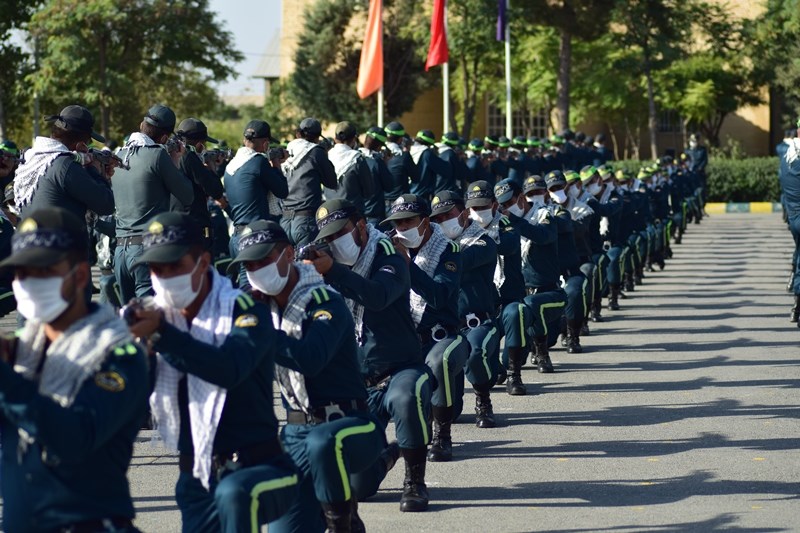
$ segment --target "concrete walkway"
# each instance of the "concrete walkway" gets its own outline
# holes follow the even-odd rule
[[[541,376],[528,366],[523,376],[534,396],[511,398],[499,389],[493,400],[502,428],[478,430],[469,412],[454,430],[455,462],[428,465],[431,511],[414,515],[398,512],[403,463],[393,469],[375,500],[361,505],[361,514],[370,531],[492,532],[549,531],[569,532],[610,531],[739,531],[762,532],[800,530],[800,348],[800,331],[788,322],[790,296],[783,292],[793,245],[779,215],[716,215],[692,227],[664,272],[651,273],[616,313],[605,312],[608,321],[592,326],[594,334],[584,339],[585,355],[568,355],[560,347],[554,350],[555,374]],[[138,512],[137,525],[147,532],[179,532],[180,519],[172,497],[178,460],[145,442],[138,445],[130,476]]]

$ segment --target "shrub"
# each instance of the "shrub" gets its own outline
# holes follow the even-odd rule
[[[743,159],[710,158],[707,169],[708,183],[708,202],[776,202],[780,200],[781,191],[778,177],[779,161],[777,157],[763,157]],[[631,160],[613,162],[614,169],[622,169],[635,173],[644,165],[653,164],[649,161],[644,162]]]

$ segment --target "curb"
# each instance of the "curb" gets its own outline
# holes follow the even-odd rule
[[[782,212],[782,205],[778,202],[759,202],[727,203],[715,202],[713,203],[706,203],[705,208],[706,212],[710,214],[742,213],[763,214],[779,213]]]

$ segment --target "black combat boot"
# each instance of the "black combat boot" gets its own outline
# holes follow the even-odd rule
[[[379,457],[384,462],[387,473],[394,467],[396,463],[400,456],[400,449],[397,441],[393,441],[387,445],[381,453]]]
[[[365,525],[363,521],[358,514],[358,502],[357,498],[353,497],[351,501],[351,533],[366,533],[366,529]]]
[[[525,352],[523,348],[508,348],[509,366],[509,376],[506,385],[507,393],[510,395],[527,395],[527,390],[521,379],[521,370],[522,362],[525,358]]]
[[[453,407],[438,407],[434,406],[432,409],[434,421],[433,424],[433,436],[430,449],[427,456],[429,461],[434,462],[449,462],[452,458],[452,448],[451,429],[453,414]]]
[[[610,284],[610,292],[608,305],[608,309],[614,311],[620,310],[618,300],[620,292],[620,284]]]
[[[635,285],[639,286],[643,284],[643,280],[645,277],[642,266],[640,267],[635,270],[633,274],[634,280]]]
[[[602,306],[602,296],[598,295],[592,302],[591,313],[591,322],[602,322],[603,318],[601,314]]]
[[[476,427],[481,428],[492,428],[496,427],[496,421],[494,415],[489,391],[491,387],[487,386],[480,387],[478,386],[474,386],[476,397],[475,414],[476,412]]]
[[[583,336],[588,336],[592,333],[591,332],[588,325],[588,318],[585,318],[582,322],[580,333]]]
[[[568,338],[567,321],[566,317],[562,315],[560,322],[560,329],[561,347],[568,347]]]
[[[568,328],[568,341],[567,352],[571,354],[582,353],[582,347],[580,344],[581,320],[572,320],[568,322],[567,330]]]
[[[353,506],[352,501],[343,501],[345,502],[322,503],[322,507],[327,527],[326,533],[352,533],[352,528]]]
[[[798,319],[800,318],[800,295],[794,295],[794,305],[791,310],[790,319],[790,323],[798,323]]]
[[[634,292],[635,290],[633,273],[626,272],[624,275],[624,292]]]
[[[535,361],[539,373],[553,373],[554,369],[549,354],[548,340],[546,336],[540,336],[535,339],[536,354]]]
[[[499,369],[498,376],[496,381],[496,385],[503,385],[506,381],[508,378],[508,372],[506,367],[501,364]]]
[[[405,461],[405,477],[400,505],[400,512],[421,512],[428,510],[429,496],[425,482],[426,461],[427,449],[426,447],[412,449],[402,449],[401,453]]]

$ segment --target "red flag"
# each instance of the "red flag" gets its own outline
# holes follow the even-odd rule
[[[361,53],[357,89],[359,97],[363,99],[379,90],[383,85],[383,51],[382,0],[370,0],[370,4],[367,25]]]
[[[448,62],[449,56],[445,26],[445,18],[446,0],[434,0],[434,5],[431,23],[431,40],[425,68],[426,72],[432,67]]]

